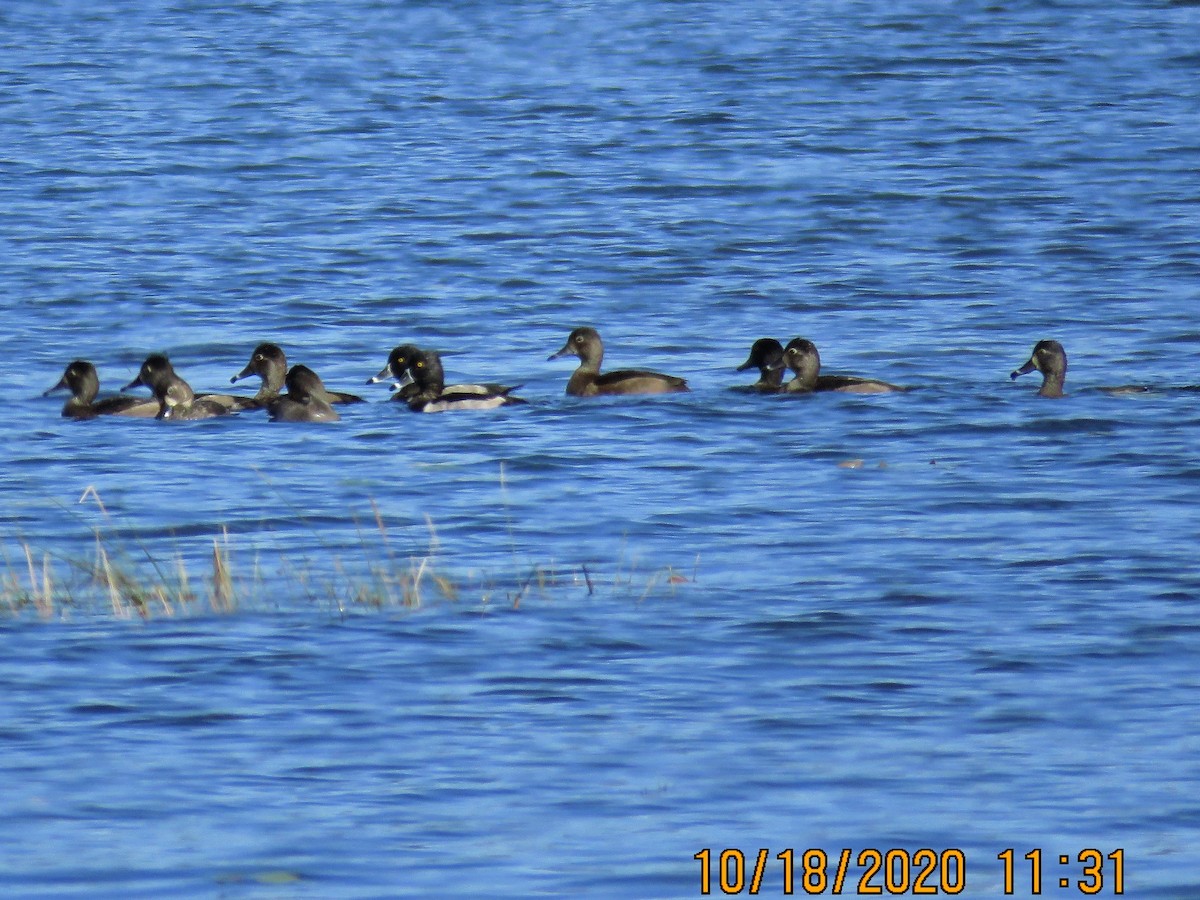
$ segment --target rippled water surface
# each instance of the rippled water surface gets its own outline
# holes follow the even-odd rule
[[[0,369],[7,407],[0,456],[0,540],[7,558],[0,625],[0,889],[8,897],[698,896],[704,848],[717,894],[721,850],[745,852],[747,893],[759,849],[770,850],[759,892],[784,891],[782,851],[813,848],[854,854],[842,893],[856,893],[862,849],[962,851],[961,896],[1002,896],[1005,848],[1013,848],[1015,896],[1032,892],[1029,852],[1041,849],[1044,891],[1085,880],[1082,850],[1100,850],[1104,897],[1115,894],[1119,854],[1129,897],[1199,896],[1200,599],[1200,392],[1200,6],[1187,2],[445,3],[12,0],[0,9]],[[131,380],[147,352],[164,351],[197,390],[226,390],[256,344],[269,339],[338,388],[367,396],[334,426],[268,424],[261,412],[196,423],[64,419],[44,392],[76,357],[94,361],[108,391]],[[450,378],[521,384],[527,407],[416,417],[367,380],[403,342],[440,349]],[[759,397],[730,390],[754,378],[734,371],[757,337],[813,339],[827,366],[917,388],[886,396]],[[646,366],[689,378],[689,395],[588,401],[562,395],[573,361],[547,359],[581,323],[602,330],[608,367]],[[1008,379],[1039,338],[1061,340],[1071,359],[1065,400],[1037,398],[1037,375]],[[103,561],[127,583],[113,595],[90,575]],[[1095,390],[1125,383],[1156,388],[1130,397]]]

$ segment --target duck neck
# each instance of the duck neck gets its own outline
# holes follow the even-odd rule
[[[1050,371],[1044,373],[1042,386],[1038,392],[1040,396],[1054,398],[1059,398],[1064,396],[1064,391],[1065,373]]]
[[[785,371],[782,367],[775,369],[760,369],[760,378],[755,386],[761,390],[769,390],[778,389],[782,387]]]
[[[603,359],[603,349],[592,346],[585,346],[579,356],[580,361],[578,371],[594,374],[599,374]]]
[[[268,402],[279,397],[283,389],[287,372],[274,367],[269,366],[260,375],[262,382],[255,396],[255,400],[261,402]]]

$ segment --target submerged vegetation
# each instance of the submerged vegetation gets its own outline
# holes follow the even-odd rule
[[[324,555],[319,566],[282,564],[277,572],[265,572],[257,552],[249,563],[236,559],[226,528],[211,539],[211,551],[203,550],[204,565],[188,564],[180,550],[167,562],[135,538],[129,544],[94,526],[88,550],[72,557],[35,549],[25,539],[4,547],[0,575],[0,614],[19,615],[32,613],[45,620],[64,619],[77,615],[106,615],[126,619],[258,611],[308,605],[344,615],[360,610],[414,610],[437,603],[503,604],[515,609],[532,596],[551,598],[575,592],[593,596],[609,586],[620,595],[642,601],[664,590],[673,593],[677,585],[695,581],[698,557],[689,572],[668,565],[646,572],[636,562],[619,562],[601,577],[585,563],[564,568],[550,563],[518,566],[516,575],[480,577],[468,570],[462,575],[449,565],[432,521],[427,516],[428,542],[419,553],[400,556],[394,552],[383,517],[373,505],[372,512],[379,539],[360,532],[361,558],[353,560]],[[94,500],[109,523],[109,515],[95,489],[88,487],[79,501]]]

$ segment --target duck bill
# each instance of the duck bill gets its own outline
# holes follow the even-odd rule
[[[54,386],[43,392],[42,396],[45,397],[57,391],[68,387],[65,374]]]
[[[406,386],[415,383],[415,379],[411,371],[406,370],[399,380],[394,383],[390,386],[389,390],[394,392],[400,390]]]
[[[1033,371],[1037,368],[1035,360],[1032,357],[1030,360],[1018,369],[1014,370],[1010,375],[1010,379],[1014,380],[1020,376]]]
[[[255,374],[252,369],[252,364],[248,363],[238,374],[231,376],[230,381],[231,384],[250,376],[250,375]]]
[[[366,384],[373,384],[381,382],[394,377],[391,364],[390,362],[374,376],[366,380]]]
[[[142,380],[140,374],[119,390],[123,391],[127,391],[133,388],[143,386],[145,384]]]
[[[569,341],[561,349],[548,357],[548,361],[571,355],[575,355],[575,352],[572,348]]]

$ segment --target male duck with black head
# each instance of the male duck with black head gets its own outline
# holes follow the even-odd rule
[[[230,382],[235,383],[241,379],[256,375],[261,379],[260,388],[253,398],[246,398],[255,408],[265,407],[280,397],[285,387],[288,365],[285,353],[277,344],[267,342],[259,344],[253,351],[250,360],[240,373],[231,377]],[[364,402],[362,398],[352,394],[325,390],[329,403],[351,403]]]
[[[177,421],[206,419],[227,414],[231,411],[230,406],[204,395],[196,396],[186,381],[176,374],[168,358],[162,354],[150,354],[143,363],[137,375],[123,390],[143,385],[150,388],[160,408],[156,418]]]
[[[604,350],[599,333],[592,327],[580,327],[572,331],[562,349],[550,356],[550,360],[569,355],[579,356],[580,364],[569,380],[566,389],[566,394],[581,397],[605,395],[623,395],[689,392],[685,379],[647,370],[618,370],[601,374],[600,369],[602,363]]]
[[[388,380],[394,380],[392,400],[408,402],[418,397],[422,390],[417,384],[413,366],[414,360],[418,359],[424,351],[411,344],[396,346],[389,355],[387,363],[381,371],[367,380],[368,385]],[[508,386],[496,383],[456,383],[449,385],[443,385],[442,391],[447,394],[474,394],[490,396],[504,395],[520,386]]]
[[[782,383],[786,368],[784,360],[784,348],[778,340],[771,338],[762,338],[753,343],[748,359],[736,369],[740,372],[753,368],[758,368],[760,376],[758,381],[750,385],[739,385],[732,389],[742,392],[763,393],[778,393],[782,391]]]
[[[389,354],[386,365],[374,376],[368,379],[366,384],[374,384],[390,380],[394,382],[392,400],[405,401],[415,396],[418,390],[410,371],[412,360],[422,351],[416,346],[411,344],[397,345]]]
[[[795,377],[782,388],[787,393],[835,392],[865,394],[900,392],[910,389],[878,380],[844,375],[820,375],[821,364],[819,352],[813,342],[804,338],[795,338],[787,345],[783,355],[784,364],[793,371]]]
[[[1061,343],[1055,340],[1040,340],[1035,345],[1028,361],[1010,374],[1010,380],[1014,380],[1020,376],[1036,370],[1042,374],[1043,381],[1037,395],[1049,398],[1061,398],[1065,396],[1064,388],[1067,369],[1067,356]],[[1109,395],[1137,394],[1149,393],[1150,388],[1139,385],[1126,385],[1124,386],[1093,388]]]
[[[99,379],[94,365],[87,360],[75,360],[67,366],[60,381],[43,393],[43,397],[64,388],[70,389],[72,395],[62,408],[62,416],[79,419],[88,419],[103,415],[114,415],[128,417],[153,418],[159,414],[159,403],[154,399],[125,395],[119,395],[96,400],[99,390]]]
[[[518,404],[526,404],[525,400],[510,394],[516,387],[474,384],[465,386],[455,385],[445,386],[443,368],[438,354],[431,350],[417,350],[409,359],[408,370],[413,379],[413,384],[404,386],[414,388],[407,400],[409,408],[412,412],[429,413],[465,410],[483,410]]]
[[[330,397],[321,380],[314,371],[303,365],[293,365],[285,377],[287,393],[270,402],[267,408],[270,421],[301,422],[336,422],[340,420],[339,414],[332,408]]]

